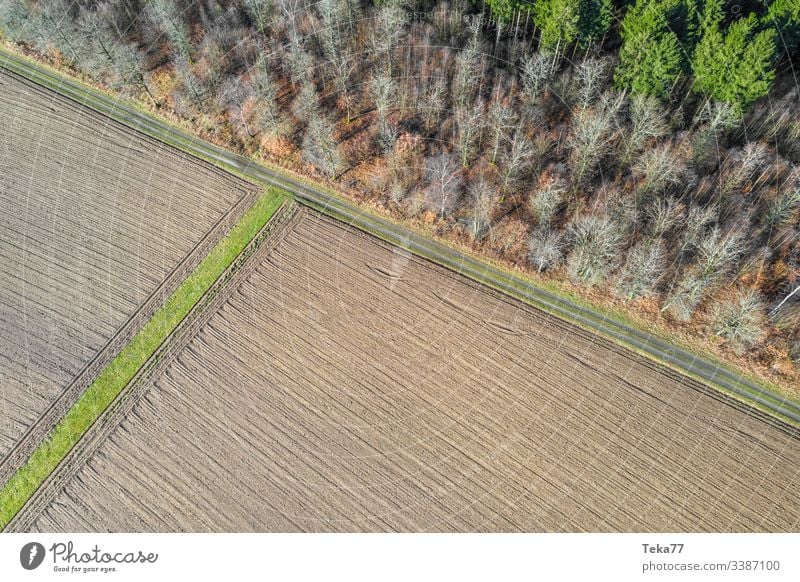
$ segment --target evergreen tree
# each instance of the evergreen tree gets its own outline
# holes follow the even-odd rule
[[[613,15],[613,8],[611,0],[539,0],[533,7],[533,17],[540,34],[540,46],[545,49],[562,49],[575,43],[584,47],[601,38],[609,29]]]
[[[664,98],[668,96],[683,71],[685,64],[684,51],[676,31],[675,21],[679,21],[684,7],[681,0],[638,0],[636,4],[628,10],[622,23],[621,34],[623,42],[619,55],[620,59],[616,74],[616,82],[621,86],[630,88],[636,93]]]
[[[773,27],[777,30],[778,45],[784,49],[792,59],[798,56],[797,52],[800,47],[800,0],[773,0],[770,4],[767,12],[762,18],[762,23],[765,28]]]
[[[758,31],[758,23],[755,13],[734,22],[725,30],[721,29],[724,16],[721,0],[711,0],[706,6],[702,29],[702,37],[695,51],[692,64],[695,79],[694,90],[730,104],[740,112],[747,108],[751,103],[768,92],[775,77],[774,62],[776,50],[774,29]]]

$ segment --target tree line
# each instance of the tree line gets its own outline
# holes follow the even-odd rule
[[[5,38],[73,68],[114,89],[181,116],[205,134],[233,148],[313,171],[412,221],[428,221],[440,234],[547,276],[594,288],[699,333],[718,337],[736,351],[774,360],[781,353],[800,360],[800,106],[793,70],[797,61],[800,0],[726,2],[722,0],[489,0],[485,2],[414,0],[133,0],[126,2],[78,0],[0,0],[0,30]]]

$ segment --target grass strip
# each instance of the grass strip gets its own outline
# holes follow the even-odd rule
[[[168,336],[189,313],[194,306],[268,221],[289,195],[276,188],[268,188],[228,233],[210,252],[134,337],[102,371],[20,469],[9,480],[0,492],[0,529],[5,528],[14,517],[99,417],[111,404]]]

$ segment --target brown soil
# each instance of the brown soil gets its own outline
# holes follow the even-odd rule
[[[3,273],[0,300],[0,484],[31,449],[23,441],[36,444],[80,392],[201,259],[253,197],[254,188],[218,170],[146,138],[80,106],[7,73],[0,73],[0,261]],[[40,424],[42,430],[27,439]]]
[[[655,365],[566,324],[329,219],[309,214],[281,241],[154,382],[130,412],[35,521],[33,529],[43,531],[383,531],[611,531],[628,530],[795,531],[800,523],[800,448],[798,438],[745,413]]]

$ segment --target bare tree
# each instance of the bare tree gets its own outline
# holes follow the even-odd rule
[[[345,106],[347,120],[348,124],[351,117],[351,101],[349,89],[352,75],[356,68],[356,61],[347,53],[353,31],[351,21],[353,17],[355,8],[351,7],[352,2],[345,0],[322,0],[316,5],[323,19],[323,28],[320,34],[320,38],[323,50],[328,61],[327,65],[335,87]]]
[[[511,107],[504,103],[497,93],[489,106],[487,120],[488,118],[487,127],[490,139],[489,149],[490,149],[489,159],[490,163],[495,164],[503,144],[509,137],[510,131],[514,129],[518,123],[518,119],[515,113]]]
[[[463,182],[458,165],[451,154],[442,153],[427,160],[425,167],[425,177],[428,184],[424,192],[426,204],[430,210],[434,212],[441,218],[450,215],[456,207]]]
[[[700,126],[693,135],[692,143],[694,154],[694,163],[698,168],[705,169],[715,165],[720,159],[720,141],[724,136],[726,131],[738,126],[741,119],[733,107],[727,103],[707,101],[699,110],[695,118],[695,124]]]
[[[679,183],[684,171],[683,166],[669,144],[665,143],[645,151],[634,166],[635,172],[642,177],[638,191],[641,197],[645,199],[651,195],[662,191],[669,186]]]
[[[504,193],[508,193],[518,185],[522,179],[526,177],[530,170],[534,155],[534,150],[530,141],[520,127],[512,135],[509,140],[509,145],[502,159],[500,174],[501,187]]]
[[[684,207],[682,203],[673,198],[663,198],[659,197],[652,202],[648,207],[646,212],[651,232],[653,237],[659,238],[665,235],[681,224],[684,219]]]
[[[546,171],[540,178],[537,187],[531,195],[529,201],[529,210],[536,220],[538,227],[549,227],[554,216],[557,210],[562,203],[567,190],[566,184],[562,178],[554,176]]]
[[[313,120],[320,116],[320,108],[316,89],[311,81],[304,81],[296,95],[292,107],[294,115],[302,122],[308,124]]]
[[[206,97],[206,91],[202,84],[193,71],[187,56],[183,54],[177,54],[174,58],[175,71],[179,79],[182,81],[184,89],[189,95],[198,110],[203,111]]]
[[[407,16],[403,8],[396,3],[389,3],[384,5],[378,10],[371,40],[373,49],[376,55],[383,60],[386,73],[391,77],[393,69],[393,55],[403,35],[407,22]]]
[[[687,268],[677,286],[670,295],[661,310],[668,311],[677,319],[683,321],[688,320],[710,291],[720,282],[736,259],[744,252],[744,240],[740,230],[730,230],[724,233],[717,227],[713,227],[709,233],[702,235],[697,247],[697,257],[696,264]]]
[[[571,276],[575,281],[589,285],[595,285],[604,281],[619,264],[623,238],[619,228],[605,215],[599,216],[586,216],[576,219],[571,226],[572,249],[568,257],[567,268]]]
[[[760,175],[769,156],[768,149],[763,143],[746,143],[741,151],[735,152],[729,156],[730,160],[726,171],[723,175],[719,185],[719,196],[724,197],[734,191],[742,188],[746,182],[756,174]]]
[[[497,192],[495,186],[488,180],[484,176],[480,176],[477,180],[472,183],[468,189],[468,194],[469,204],[467,214],[466,223],[473,240],[481,240],[491,228],[491,221],[492,215],[497,204]]]
[[[698,265],[701,279],[716,279],[722,276],[736,259],[743,253],[745,240],[741,231],[736,228],[723,233],[719,227],[714,227],[709,234],[702,239],[698,247]]]
[[[482,102],[478,102],[473,107],[458,107],[455,112],[456,131],[455,140],[455,149],[459,156],[460,162],[463,167],[468,167],[477,154],[484,125],[484,107]]]
[[[629,108],[629,112],[631,123],[629,130],[624,133],[623,145],[621,159],[623,164],[630,165],[650,140],[662,137],[668,133],[669,127],[664,109],[656,98],[637,94],[631,97]]]
[[[268,36],[273,16],[274,16],[275,6],[273,0],[243,0],[244,7],[248,15],[255,26],[256,30],[264,37]]]
[[[685,227],[681,247],[681,251],[696,249],[700,244],[706,231],[707,227],[715,221],[719,213],[718,208],[714,205],[709,205],[701,206],[693,203],[689,208],[685,221]]]
[[[575,71],[578,82],[577,99],[577,104],[581,109],[585,109],[592,105],[607,84],[607,80],[609,68],[609,62],[607,58],[588,57],[578,64]]]
[[[660,239],[649,239],[639,243],[631,249],[616,285],[616,290],[628,300],[651,294],[656,287],[663,273],[666,263],[664,248]]]
[[[251,72],[251,85],[254,97],[257,103],[257,122],[259,129],[274,137],[278,137],[284,134],[286,130],[286,124],[279,110],[277,101],[278,89],[271,72],[267,60],[261,54]]]
[[[528,257],[530,262],[540,273],[558,266],[563,261],[563,251],[564,247],[563,240],[559,233],[547,227],[537,227],[530,236],[528,240]]]
[[[735,350],[740,353],[756,344],[763,335],[764,331],[764,319],[762,302],[756,292],[752,290],[745,290],[737,293],[733,298],[720,301],[715,306],[712,319],[712,328],[717,335],[726,339]]]
[[[181,14],[176,7],[174,0],[151,0],[146,6],[146,10],[149,18],[165,33],[170,42],[174,54],[182,57],[187,63],[190,52],[190,43],[188,31]]]
[[[582,184],[593,176],[601,159],[608,151],[610,147],[609,135],[612,128],[609,115],[601,110],[581,110],[573,118],[573,132],[570,140],[571,150],[570,161],[573,172],[573,180],[575,185]]]
[[[452,86],[452,102],[455,108],[465,108],[473,101],[480,90],[484,76],[482,68],[479,49],[480,33],[480,20],[470,22],[470,35],[466,47],[457,55]]]
[[[293,38],[288,45],[286,57],[284,64],[288,72],[294,86],[312,83],[313,79],[314,60],[305,49],[299,39]]]
[[[796,208],[800,207],[800,184],[797,184],[792,187],[786,188],[769,204],[764,215],[764,222],[768,232],[768,244],[772,246],[774,243],[773,233],[776,228],[790,224]]]
[[[330,178],[335,178],[341,169],[343,164],[334,135],[334,130],[333,126],[324,115],[314,115],[308,122],[302,146],[303,156],[305,160],[319,169]]]
[[[428,90],[421,108],[424,126],[427,131],[431,131],[436,127],[440,120],[445,106],[446,82],[443,76],[430,76]]]
[[[552,56],[542,53],[533,53],[523,60],[521,72],[521,77],[524,94],[529,104],[534,105],[538,103],[543,93],[548,87],[555,77],[556,69],[555,61]]]
[[[385,146],[389,135],[388,116],[396,101],[397,90],[397,85],[394,80],[383,70],[378,70],[371,82],[371,89],[376,108],[378,115],[378,131],[381,144]]]

